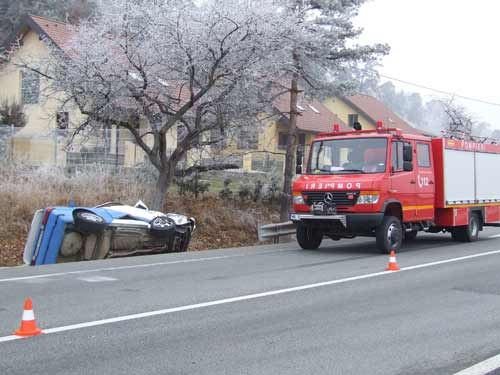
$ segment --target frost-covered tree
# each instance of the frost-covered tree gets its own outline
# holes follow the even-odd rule
[[[423,115],[423,124],[415,124],[415,125],[427,130],[432,134],[438,135],[447,125],[448,121],[448,117],[445,112],[444,109],[443,101],[439,99],[433,99],[424,104],[422,109]]]
[[[297,135],[296,127],[297,117],[301,115],[297,107],[298,98],[301,93],[319,96],[329,96],[346,93],[353,89],[356,81],[349,72],[354,69],[358,69],[360,64],[367,63],[388,52],[388,46],[380,44],[366,46],[355,44],[356,39],[362,33],[362,29],[354,27],[353,20],[364,0],[281,0],[284,10],[289,17],[293,18],[298,26],[288,38],[292,43],[292,48],[290,52],[289,79],[284,85],[290,96],[289,126],[285,161],[284,182],[281,203],[280,215],[282,220],[288,220],[291,196],[292,181],[294,174],[294,160],[296,151]]]
[[[64,98],[62,106],[75,105],[84,116],[84,121],[76,125],[74,135],[112,124],[129,131],[158,173],[157,188],[151,207],[161,209],[179,163],[191,149],[209,146],[216,142],[213,134],[224,134],[227,129],[255,126],[256,114],[267,109],[269,102],[264,94],[273,89],[269,83],[273,79],[279,79],[279,72],[283,70],[288,50],[282,34],[288,34],[294,27],[273,0],[208,0],[192,3],[180,0],[151,1],[147,0],[109,0],[99,16],[82,22],[76,27],[73,39],[63,50],[52,49],[51,60],[35,69],[51,81],[49,96]],[[176,144],[168,144],[168,135],[175,128],[178,134]]]
[[[483,121],[478,121],[476,117],[467,110],[463,105],[459,104],[453,98],[447,101],[441,101],[443,108],[443,110],[447,117],[447,121],[443,131],[445,136],[452,138],[465,139],[483,143],[485,142],[489,142],[492,135],[492,125]]]
[[[493,141],[498,144],[500,140],[500,129],[494,129],[490,136]]]
[[[27,121],[26,116],[24,112],[24,107],[22,103],[19,103],[14,100],[11,101],[6,99],[0,103],[0,125],[7,126],[13,126],[18,128],[26,126]]]
[[[457,137],[469,139],[473,132],[474,122],[473,118],[467,111],[464,107],[458,104],[452,99],[451,100],[442,102],[443,107],[448,119],[446,126],[444,130],[446,135],[453,138]]]

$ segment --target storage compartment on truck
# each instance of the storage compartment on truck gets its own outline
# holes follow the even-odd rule
[[[489,145],[459,140],[433,139],[433,151],[436,164],[436,207],[441,208],[463,205],[478,205],[486,203],[500,203],[500,145]]]
[[[476,174],[476,198],[479,202],[500,201],[500,154],[475,152]]]
[[[445,149],[444,154],[444,193],[445,201],[447,204],[466,203],[474,203],[475,197],[474,167],[474,153],[462,151]]]

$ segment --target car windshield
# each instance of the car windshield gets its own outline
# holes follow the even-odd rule
[[[387,149],[387,138],[356,138],[354,139],[342,139],[317,141],[312,144],[312,150],[308,167],[309,174],[353,174],[376,173],[382,173],[386,171]]]

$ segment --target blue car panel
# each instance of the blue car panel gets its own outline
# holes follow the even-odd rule
[[[66,227],[69,224],[73,224],[73,211],[77,209],[83,209],[94,213],[100,216],[104,219],[106,224],[110,224],[115,219],[125,217],[126,214],[113,210],[102,208],[72,207],[54,207],[50,213],[43,232],[43,237],[34,263],[35,265],[50,264],[56,264],[60,248],[63,240]]]
[[[86,260],[125,255],[148,252],[186,251],[192,233],[196,228],[195,219],[173,213],[166,214],[156,211],[150,211],[140,200],[134,207],[130,206],[110,203],[95,207],[74,207],[70,202],[70,206],[59,206],[36,211],[24,250],[23,259],[25,263],[35,265],[52,264],[70,259],[78,254]],[[98,238],[98,245],[85,242],[90,234],[97,234]],[[94,252],[90,255],[84,254],[84,246],[94,246]],[[99,216],[102,220],[91,215],[77,214],[81,209]],[[142,241],[138,246],[134,235]],[[91,241],[97,241],[95,236]],[[71,252],[76,249],[75,253]]]

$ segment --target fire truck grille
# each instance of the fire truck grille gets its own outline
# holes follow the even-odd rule
[[[326,192],[322,191],[320,192],[303,192],[303,197],[306,204],[311,205],[315,202],[324,202],[325,196],[327,193],[331,193],[333,197],[333,203],[338,206],[351,206],[355,205],[359,196],[359,191],[334,191]]]

